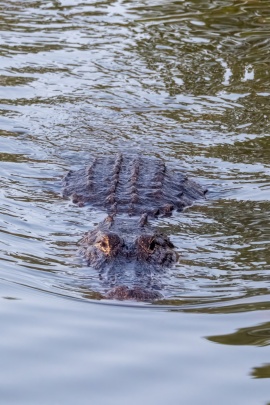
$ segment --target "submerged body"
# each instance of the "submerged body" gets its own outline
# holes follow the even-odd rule
[[[107,157],[93,158],[88,166],[76,171],[71,171],[64,177],[63,197],[71,197],[73,202],[79,206],[87,204],[108,212],[108,217],[92,231],[87,232],[80,243],[80,251],[86,259],[88,265],[97,269],[106,291],[106,298],[124,299],[151,300],[162,297],[159,279],[164,270],[174,264],[177,259],[173,244],[167,236],[156,231],[149,225],[148,218],[171,215],[174,209],[181,211],[185,207],[190,205],[196,200],[203,197],[206,191],[198,184],[190,180],[181,172],[176,173],[168,170],[163,161],[155,158],[119,154]]]

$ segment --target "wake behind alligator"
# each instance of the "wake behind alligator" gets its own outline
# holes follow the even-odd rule
[[[88,166],[76,171],[69,171],[63,181],[63,198],[71,197],[74,204],[80,207],[87,205],[106,211],[108,215],[104,221],[99,224],[97,228],[86,233],[80,243],[80,251],[86,260],[88,265],[97,269],[106,291],[103,297],[118,299],[153,300],[163,297],[159,280],[163,273],[178,260],[173,244],[167,236],[152,228],[148,220],[162,216],[171,216],[174,210],[181,211],[186,207],[192,205],[194,201],[204,197],[206,191],[197,183],[189,179],[181,172],[170,171],[161,159],[144,156],[137,156],[119,153],[115,155],[90,158]]]

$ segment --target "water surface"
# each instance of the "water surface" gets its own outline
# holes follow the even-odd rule
[[[104,404],[133,402],[166,403],[222,403],[268,404],[270,400],[269,380],[270,202],[269,78],[270,32],[269,3],[263,0],[145,1],[0,1],[0,107],[1,231],[0,246],[1,310],[2,326],[6,331],[2,338],[1,351],[5,359],[0,393],[4,403],[75,403],[89,403],[89,399]],[[157,221],[156,226],[170,235],[181,257],[177,266],[163,276],[164,299],[152,304],[98,300],[102,287],[97,272],[86,267],[75,254],[80,237],[104,218],[106,213],[88,208],[80,209],[61,198],[61,178],[67,170],[79,168],[94,154],[112,153],[120,149],[160,157],[172,168],[184,171],[209,189],[208,198],[185,211]],[[44,385],[35,384],[35,379],[42,380]],[[32,397],[31,386],[37,387]],[[96,339],[87,339],[91,333]]]

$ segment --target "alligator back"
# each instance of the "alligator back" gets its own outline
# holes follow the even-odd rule
[[[111,214],[124,213],[131,216],[146,213],[149,215],[157,216],[161,214],[166,215],[170,215],[171,211],[176,209],[181,211],[184,207],[189,206],[196,200],[202,198],[206,191],[197,183],[191,180],[183,173],[168,170],[164,162],[160,159],[152,157],[123,154],[119,153],[108,156],[95,157],[89,158],[89,164],[80,170],[68,172],[63,181],[63,197],[72,197],[72,201],[80,206],[87,204],[105,211]]]

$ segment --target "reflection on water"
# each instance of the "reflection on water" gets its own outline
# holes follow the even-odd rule
[[[264,1],[203,1],[167,2],[103,1],[90,3],[61,0],[49,2],[31,1],[2,2],[1,18],[0,105],[1,188],[0,192],[1,206],[0,275],[3,279],[48,291],[86,299],[99,299],[102,292],[97,272],[85,267],[76,256],[76,245],[83,232],[93,228],[104,216],[102,212],[74,207],[60,197],[60,179],[67,169],[81,167],[92,153],[110,153],[118,149],[159,156],[172,168],[181,169],[207,186],[210,190],[208,200],[168,219],[158,221],[156,225],[170,235],[181,256],[179,264],[162,279],[164,299],[156,304],[178,306],[183,309],[210,312],[248,311],[262,306],[261,296],[268,308],[270,259],[269,250],[270,229],[269,222],[270,203],[269,132],[269,36],[270,30],[269,5]]]
[[[243,346],[251,346],[264,347],[270,345],[270,322],[263,323],[265,324],[258,325],[251,327],[240,328],[235,332],[228,334],[216,336],[207,336],[206,339],[210,341],[224,345]],[[249,374],[256,379],[261,379],[270,378],[270,363],[265,363],[257,367],[253,367]]]
[[[220,336],[208,336],[207,339],[214,342],[222,344],[231,345],[247,345],[262,346],[266,346],[270,344],[270,323],[269,322],[259,325],[257,325],[254,327],[242,328],[231,334]]]
[[[253,370],[251,375],[255,378],[270,378],[270,364],[264,364],[263,366],[259,367],[255,367]]]

